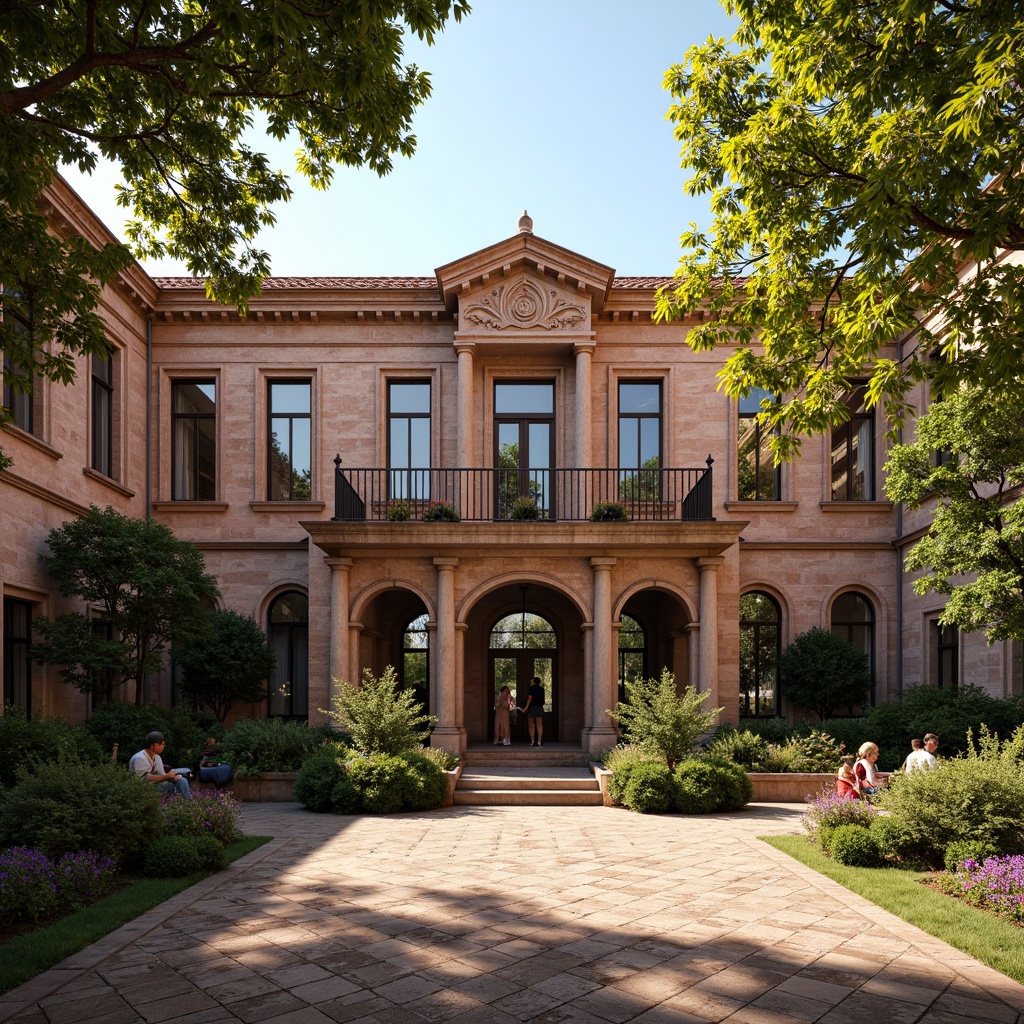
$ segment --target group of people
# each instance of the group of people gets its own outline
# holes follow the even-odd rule
[[[543,745],[543,714],[546,696],[539,676],[533,676],[524,707],[518,708],[508,686],[502,686],[498,696],[495,714],[495,737],[494,744],[511,745],[511,725],[510,716],[512,709],[526,714],[531,747]]]
[[[879,747],[871,741],[862,744],[855,755],[845,755],[837,773],[836,794],[842,799],[871,799],[887,780],[887,776],[877,771],[875,767],[879,754]],[[935,754],[939,740],[935,733],[927,733],[923,739],[914,738],[911,742],[912,749],[899,770],[906,773],[923,770],[933,770],[938,763]]]
[[[164,734],[154,730],[146,736],[144,748],[130,758],[128,768],[140,778],[155,785],[163,795],[174,794],[191,800],[189,780],[192,771],[187,768],[166,769],[161,758],[166,744]],[[214,742],[212,738],[208,742],[199,769],[200,782],[213,784],[219,792],[231,780],[232,770],[230,765],[213,760],[213,750]]]

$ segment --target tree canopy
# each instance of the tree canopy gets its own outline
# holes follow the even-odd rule
[[[47,540],[49,554],[40,557],[63,595],[86,601],[94,614],[71,613],[52,619],[40,617],[32,623],[41,640],[31,646],[33,660],[61,665],[61,678],[82,691],[112,699],[115,686],[134,680],[136,704],[144,702],[144,675],[160,667],[163,651],[174,641],[185,640],[204,628],[203,608],[220,594],[213,577],[206,573],[203,555],[195,545],[175,538],[170,529],[154,521],[128,518],[109,506],[103,511],[92,505],[88,514],[50,531]]]
[[[403,40],[409,32],[430,44],[450,19],[460,20],[470,10],[466,0],[225,0],[140,0],[119,4],[89,0],[0,0],[0,258],[5,316],[0,326],[6,382],[25,392],[36,375],[67,383],[73,378],[75,353],[105,353],[103,325],[97,311],[100,288],[136,255],[183,259],[192,274],[206,278],[210,297],[244,307],[270,270],[269,255],[254,245],[258,229],[274,222],[273,204],[290,196],[288,180],[250,141],[256,129],[279,141],[294,133],[298,143],[297,168],[315,187],[327,189],[337,165],[368,166],[381,175],[390,171],[394,154],[411,155],[417,142],[410,129],[414,110],[430,95],[430,77],[413,64],[403,66]],[[98,246],[75,234],[51,235],[43,207],[44,192],[61,162],[92,172],[101,156],[119,164],[124,178],[117,200],[131,215],[128,231],[131,248],[114,244]]]
[[[693,224],[684,235],[678,281],[659,296],[658,316],[671,319],[699,309],[706,316],[688,337],[695,350],[726,343],[734,349],[719,377],[733,398],[760,387],[782,399],[762,406],[763,424],[778,429],[772,443],[780,459],[797,453],[801,434],[820,432],[849,416],[843,397],[853,379],[870,376],[869,401],[881,403],[894,427],[908,414],[907,393],[917,380],[931,379],[933,396],[948,392],[965,379],[1002,392],[1020,391],[1024,349],[1024,269],[1011,257],[1024,249],[1024,201],[1021,63],[1024,28],[1019,3],[1002,0],[722,0],[741,23],[733,40],[709,39],[667,72],[665,82],[675,99],[669,114],[682,147],[682,165],[692,171],[686,191],[711,196],[713,221],[707,230]]]
[[[986,388],[970,386],[934,404],[916,423],[916,441],[892,448],[886,464],[886,496],[914,508],[935,499],[935,515],[928,532],[907,554],[906,569],[923,571],[912,583],[919,595],[934,591],[949,596],[939,621],[966,631],[985,630],[988,640],[1024,639],[1024,486],[1024,434],[1019,406],[1010,406]]]
[[[821,720],[832,717],[837,710],[860,710],[870,695],[871,679],[867,654],[852,645],[845,637],[816,626],[795,638],[782,654],[779,665],[781,691],[789,700],[800,707],[817,712]]]

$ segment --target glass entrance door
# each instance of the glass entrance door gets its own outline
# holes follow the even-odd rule
[[[503,686],[508,686],[514,697],[516,708],[525,707],[532,678],[538,675],[545,692],[545,700],[543,720],[544,741],[557,741],[557,721],[554,696],[555,668],[555,652],[548,650],[495,651],[491,650],[491,738],[493,741],[493,710],[497,705],[499,692]],[[521,713],[513,713],[511,735],[513,742],[528,742],[527,716]]]
[[[517,499],[530,499],[536,504],[540,518],[554,518],[552,478],[551,470],[554,466],[554,383],[550,381],[532,382],[495,382],[494,464],[497,468],[496,518],[507,519],[512,516]]]

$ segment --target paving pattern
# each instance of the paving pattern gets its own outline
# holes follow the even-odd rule
[[[313,815],[294,804],[248,805],[244,810],[246,832],[274,835],[275,841],[0,999],[0,1019],[31,1024],[125,1024],[171,1022],[270,1024],[416,1024],[420,1022],[580,1024],[727,1022],[731,1024],[915,1024],[1024,1024],[1024,988],[760,843],[756,835],[799,831],[799,806],[756,804],[734,815],[643,817],[615,808],[473,807],[380,818]]]

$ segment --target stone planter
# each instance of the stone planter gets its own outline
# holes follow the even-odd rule
[[[754,790],[751,802],[780,802],[803,803],[807,796],[817,795],[824,789],[830,792],[835,791],[835,774],[799,773],[748,773]]]
[[[254,779],[243,779],[235,778],[230,785],[230,791],[235,798],[243,802],[286,802],[295,800],[294,787],[297,776],[297,772],[280,772],[278,773],[261,773],[259,777]]]
[[[449,807],[453,806],[456,786],[463,769],[461,763],[454,770],[445,772],[448,784],[448,793],[444,803],[441,805],[444,807]]]

